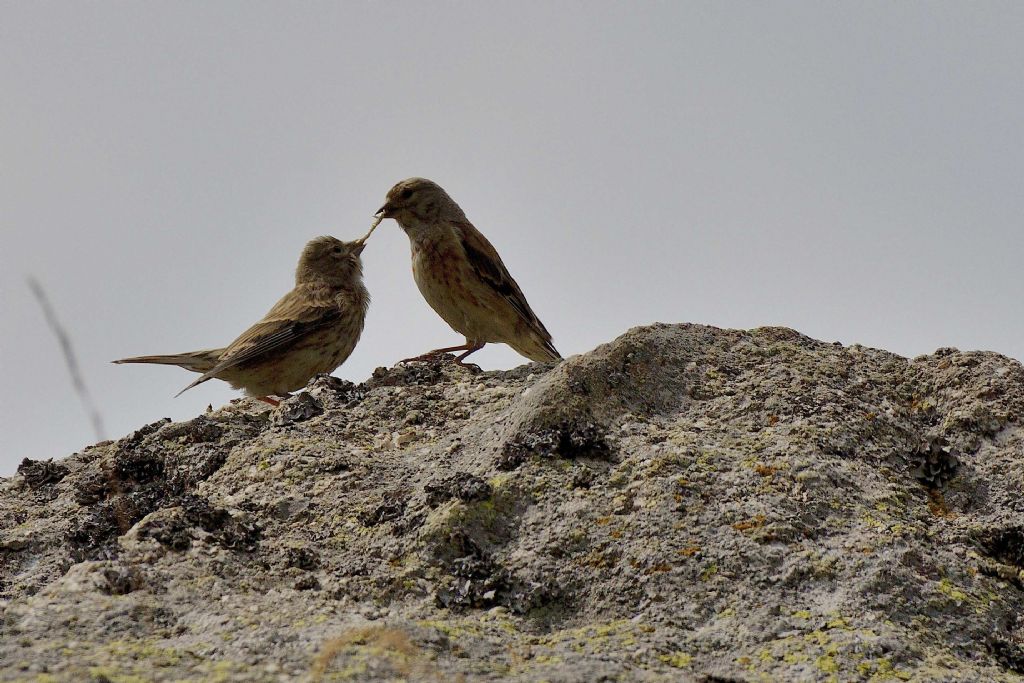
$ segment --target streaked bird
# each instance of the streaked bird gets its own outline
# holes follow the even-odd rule
[[[508,344],[520,354],[534,361],[552,361],[562,358],[554,346],[550,334],[529,305],[519,286],[509,273],[494,247],[468,220],[459,205],[437,184],[424,178],[409,178],[398,183],[387,193],[386,202],[377,213],[378,218],[393,218],[410,238],[413,276],[420,291],[430,306],[457,332],[465,336],[466,344],[433,350],[415,359],[421,359],[442,353],[462,351],[455,359],[460,365],[471,354],[492,342]]]
[[[370,233],[362,238],[347,243],[330,236],[317,237],[306,244],[296,268],[295,287],[277,302],[265,316],[225,347],[170,355],[141,356],[112,361],[116,363],[150,363],[175,365],[202,375],[177,395],[210,379],[220,379],[256,398],[274,405],[279,404],[271,396],[284,397],[301,388],[316,374],[332,372],[349,357],[360,337],[370,298],[362,280],[361,252]]]

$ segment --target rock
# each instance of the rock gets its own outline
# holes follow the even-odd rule
[[[277,409],[272,412],[271,423],[277,426],[286,426],[307,420],[323,413],[323,408],[320,402],[308,392],[302,392],[283,401]]]
[[[17,469],[17,473],[22,476],[26,485],[34,490],[43,486],[57,483],[66,476],[68,469],[64,466],[51,460],[35,461],[28,458],[24,458]]]
[[[426,502],[429,507],[434,508],[449,500],[456,499],[466,502],[485,500],[492,496],[492,487],[481,477],[464,472],[457,472],[452,475],[440,478],[427,484],[424,489],[426,496]]]
[[[51,680],[222,680],[226,681],[413,680],[615,681],[896,680],[1014,681],[1024,670],[1024,502],[1024,367],[998,354],[948,349],[910,360],[883,351],[819,342],[782,327],[743,331],[661,324],[631,330],[614,341],[560,363],[480,373],[438,359],[379,369],[361,386],[322,375],[275,411],[247,400],[178,424],[163,420],[58,462],[25,462],[14,477],[0,481],[0,678],[36,677]]]

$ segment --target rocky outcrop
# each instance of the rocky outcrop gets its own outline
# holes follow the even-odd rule
[[[323,376],[273,412],[243,400],[183,423],[161,421],[58,462],[24,462],[15,477],[0,481],[0,675],[4,680],[471,681],[1018,681],[1024,670],[1024,499],[1024,368],[998,354],[947,349],[912,360],[864,347],[822,343],[781,327],[738,331],[691,325],[653,325],[558,364],[476,374],[449,364],[414,363],[379,370],[361,386]]]

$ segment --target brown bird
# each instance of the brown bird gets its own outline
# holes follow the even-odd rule
[[[377,212],[378,218],[393,218],[410,238],[413,276],[420,291],[430,306],[457,332],[465,336],[466,344],[430,351],[410,361],[448,352],[463,351],[455,360],[462,365],[465,358],[490,342],[506,343],[526,358],[537,361],[552,361],[562,358],[552,343],[552,337],[531,308],[516,281],[512,278],[494,247],[467,219],[462,210],[440,186],[425,178],[409,178],[398,183],[388,192],[384,206]]]
[[[331,372],[344,362],[353,350],[361,334],[370,297],[362,281],[362,266],[360,257],[369,233],[361,239],[347,243],[329,236],[316,237],[305,246],[297,266],[295,287],[277,302],[265,316],[226,347],[171,355],[141,356],[112,361],[116,363],[150,363],[175,365],[202,374],[177,395],[212,378],[228,382],[232,387],[273,405],[279,404],[269,396],[287,397],[290,392],[302,388],[316,374]]]

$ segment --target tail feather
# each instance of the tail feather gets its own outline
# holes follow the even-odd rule
[[[551,354],[551,358],[548,360],[563,360],[561,355],[554,346],[552,340],[549,338],[545,340],[544,347],[547,352]]]
[[[201,373],[207,372],[216,365],[225,349],[208,349],[198,351],[168,355],[156,355],[132,357],[111,361],[116,364],[137,363],[175,365],[194,372]]]
[[[562,358],[550,338],[545,339],[535,334],[531,334],[527,338],[508,342],[517,352],[533,361],[546,362],[561,360]]]
[[[183,389],[176,394],[174,398],[178,397],[186,391],[196,386],[213,378],[214,377],[205,374],[195,380]]]

